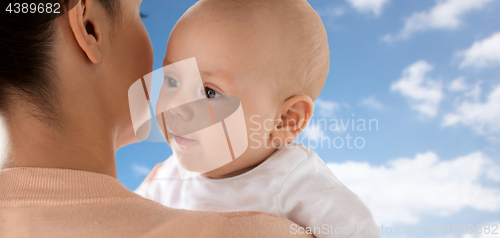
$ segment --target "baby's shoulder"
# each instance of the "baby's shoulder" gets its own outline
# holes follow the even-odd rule
[[[299,183],[309,182],[313,183],[318,182],[327,183],[332,186],[340,186],[342,185],[325,163],[313,150],[303,145],[296,143],[292,143],[278,150],[272,167],[287,170],[286,175],[286,183],[301,182]]]

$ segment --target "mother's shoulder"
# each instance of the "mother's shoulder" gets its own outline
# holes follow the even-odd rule
[[[179,210],[175,209],[177,213],[142,237],[147,238],[172,236],[173,237],[292,237],[291,228],[294,223],[286,219],[261,212],[216,212]],[[293,235],[295,238],[297,235]]]

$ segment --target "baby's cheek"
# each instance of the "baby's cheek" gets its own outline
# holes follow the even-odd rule
[[[247,134],[249,147],[253,149],[264,147],[268,140],[274,124],[273,117],[273,112],[272,108],[269,108],[269,102],[268,98],[264,95],[257,95],[260,93],[254,93],[253,96],[247,97],[249,95],[243,91],[238,97],[241,103],[245,117],[245,121],[247,129]]]
[[[255,149],[264,145],[268,139],[273,126],[272,119],[266,118],[258,114],[253,114],[246,116],[247,133],[249,145],[250,147]]]

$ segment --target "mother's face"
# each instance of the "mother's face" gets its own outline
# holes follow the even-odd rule
[[[108,126],[115,132],[117,141],[117,148],[126,145],[135,141],[129,109],[128,98],[128,90],[132,83],[152,71],[153,63],[153,52],[150,40],[147,32],[142,22],[139,9],[141,2],[140,0],[118,0],[120,3],[120,11],[116,17],[116,21],[110,20],[109,24],[103,24],[102,33],[110,35],[106,36],[111,40],[103,40],[102,45],[102,61],[95,66],[99,67],[98,74],[99,72],[98,80],[93,82],[88,88],[97,91],[89,95],[95,98],[92,107],[99,111],[102,115]]]
[[[114,40],[112,41],[110,51],[112,59],[111,63],[112,71],[115,75],[107,88],[117,88],[109,98],[111,103],[110,108],[117,108],[116,112],[120,117],[120,124],[124,131],[123,136],[118,142],[118,147],[131,143],[136,139],[132,128],[128,100],[128,90],[132,84],[134,82],[152,71],[153,65],[153,51],[149,36],[141,19],[139,9],[142,0],[121,0],[122,15],[120,23],[115,31]]]
[[[140,16],[139,8],[142,0],[119,0],[121,4],[121,13],[119,14],[117,23],[112,23],[113,29],[111,29],[111,41],[109,42],[109,49],[106,53],[110,60],[107,63],[114,75],[112,78],[116,79],[116,82],[110,82],[128,87],[139,78],[152,71],[153,59],[153,51],[148,34]]]

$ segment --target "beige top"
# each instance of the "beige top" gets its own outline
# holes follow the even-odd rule
[[[0,237],[14,237],[18,238],[29,237],[107,237],[218,237],[291,237],[290,228],[291,223],[287,220],[259,212],[238,212],[224,213],[189,211],[169,208],[135,194],[127,189],[116,179],[106,175],[90,172],[64,169],[42,168],[15,168],[0,171]]]

